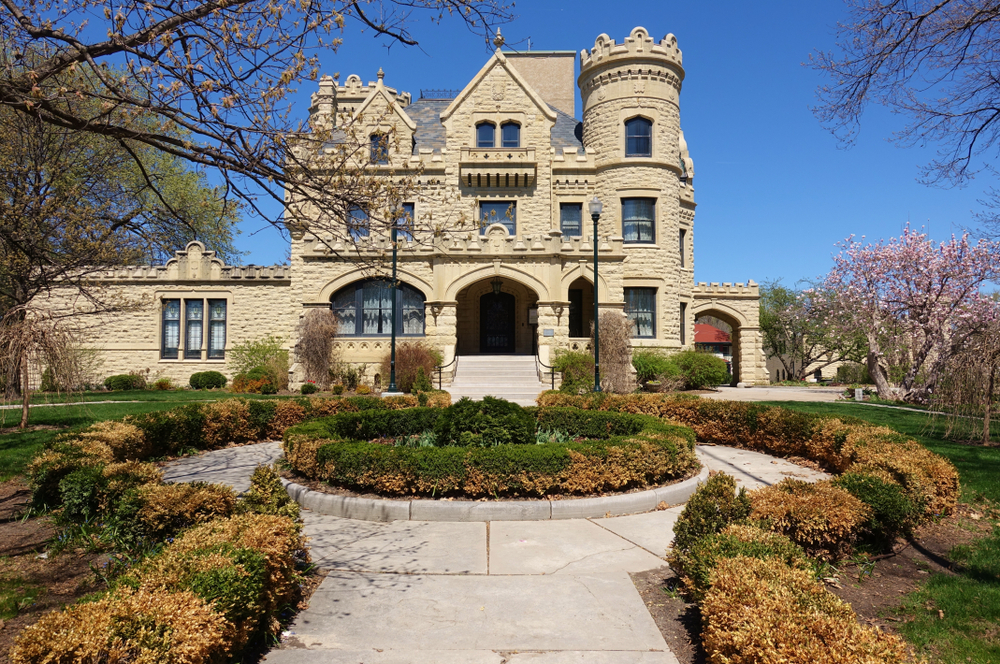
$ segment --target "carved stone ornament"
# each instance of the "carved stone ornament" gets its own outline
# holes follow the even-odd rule
[[[492,85],[492,99],[495,101],[500,101],[504,100],[505,94],[505,82],[501,80],[495,80]]]
[[[644,94],[645,90],[644,81],[640,79],[640,80],[635,81],[634,86],[634,93],[637,95]]]

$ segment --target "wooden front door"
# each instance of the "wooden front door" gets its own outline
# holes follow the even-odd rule
[[[487,293],[480,298],[480,353],[513,353],[515,349],[515,299],[513,295],[506,293]]]

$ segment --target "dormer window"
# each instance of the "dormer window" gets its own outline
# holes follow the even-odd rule
[[[490,123],[481,123],[476,126],[477,148],[491,148],[495,147],[495,132],[496,128],[494,124]]]
[[[370,161],[374,164],[389,164],[388,136],[384,134],[377,133],[370,136]]]
[[[652,122],[646,118],[640,117],[635,117],[625,122],[626,144],[625,157],[651,157],[652,133]]]
[[[502,141],[502,148],[520,148],[520,126],[514,122],[508,122],[501,125]]]

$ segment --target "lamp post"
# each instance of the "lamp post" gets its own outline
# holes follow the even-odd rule
[[[395,368],[396,362],[396,336],[398,291],[397,284],[397,235],[398,225],[403,212],[402,206],[397,203],[391,208],[391,225],[392,263],[391,320],[391,341],[390,364],[390,373],[388,389],[384,395],[396,395],[400,394],[397,389]]]
[[[595,392],[601,392],[599,352],[599,320],[598,283],[598,221],[604,206],[595,195],[589,204],[589,209],[593,223],[593,235],[592,239],[594,254],[594,279],[593,284],[594,306],[594,353],[595,365],[594,374]]]

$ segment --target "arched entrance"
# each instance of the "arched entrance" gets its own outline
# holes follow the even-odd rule
[[[742,381],[741,350],[741,340],[742,322],[734,316],[723,310],[702,307],[695,310],[695,350],[709,352],[725,359],[730,365],[732,379],[730,385],[735,386]],[[698,330],[703,325],[718,331],[723,334],[699,335],[704,329]]]
[[[536,347],[538,295],[534,290],[519,282],[505,276],[494,275],[471,284],[460,290],[456,296],[457,336],[457,352],[461,355],[486,354],[532,354]]]
[[[594,302],[594,293],[592,283],[584,277],[579,277],[570,284],[568,290],[568,298],[570,302],[569,311],[569,335],[571,339],[585,339],[589,342],[593,318]]]

